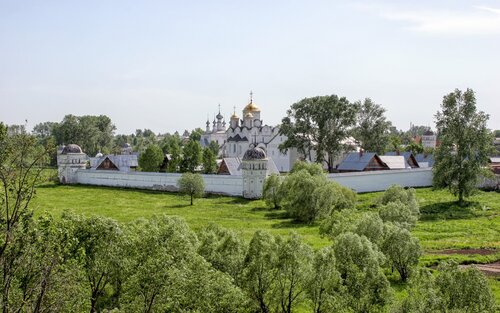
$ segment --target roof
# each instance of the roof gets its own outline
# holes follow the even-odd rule
[[[385,155],[383,156],[379,156],[382,161],[392,170],[397,169],[404,169],[408,167],[405,159],[404,156],[400,155],[393,155],[395,156],[389,155]]]
[[[129,171],[130,169],[138,166],[138,159],[136,154],[127,154],[125,155],[108,155],[98,158],[91,158],[90,163],[91,161],[91,169],[95,169],[107,158],[121,171]]]
[[[400,152],[396,151],[393,151],[385,153],[385,156],[403,156],[406,163],[406,167],[408,168],[411,167],[410,160],[413,156],[413,158],[417,164],[418,162],[412,152],[406,151]],[[418,167],[418,164],[415,165]]]
[[[420,167],[431,167],[433,166],[435,161],[434,162],[433,155],[431,154],[424,154],[423,153],[415,155],[415,158],[418,163]]]
[[[81,147],[75,144],[70,144],[68,145],[63,147],[61,154],[76,153],[83,153]]]
[[[361,171],[365,169],[373,157],[375,157],[377,153],[367,152],[362,153],[354,152],[348,154],[345,158],[339,165],[337,169],[347,171]]]
[[[430,131],[432,130],[428,130],[424,132],[423,135],[426,136],[430,136],[434,135],[434,132]]]
[[[249,149],[244,153],[243,160],[250,160],[248,161],[255,160],[260,160],[268,158],[265,152],[262,148],[256,147],[254,147]]]
[[[242,161],[240,158],[236,157],[231,157],[229,158],[223,158],[221,163],[220,166],[224,163],[229,171],[229,175],[234,175],[241,176],[242,174],[242,167],[241,165]],[[272,158],[268,159],[267,173],[268,175],[273,174],[279,174],[279,171],[276,165],[272,159],[270,159]]]
[[[236,135],[227,139],[228,142],[235,141],[235,142],[244,141],[248,141],[247,137],[241,137],[240,134],[236,134]]]
[[[500,157],[490,157],[490,163],[500,163]]]

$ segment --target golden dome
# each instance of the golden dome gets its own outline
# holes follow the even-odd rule
[[[251,100],[249,104],[245,107],[243,111],[244,113],[251,112],[259,112],[261,111],[259,107],[254,104],[252,100]]]
[[[231,116],[230,119],[239,119],[238,115],[234,112]]]

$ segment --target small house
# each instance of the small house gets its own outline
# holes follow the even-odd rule
[[[393,152],[388,152],[384,155],[387,156],[403,156],[405,161],[406,167],[407,168],[418,168],[420,167],[415,157],[412,152],[404,151],[405,152],[395,151],[391,151]]]

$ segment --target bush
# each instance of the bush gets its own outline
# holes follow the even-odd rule
[[[404,204],[398,200],[399,201],[389,203],[380,207],[379,212],[380,216],[384,222],[391,222],[404,228],[411,230],[416,224],[418,218],[410,208],[410,207]]]
[[[412,188],[406,189],[406,190],[402,187],[398,185],[393,185],[386,190],[383,194],[377,201],[377,205],[386,205],[393,202],[400,202],[409,207],[412,214],[418,217],[420,215],[418,202],[416,198],[416,191]]]
[[[311,176],[320,175],[324,174],[323,168],[322,168],[320,164],[316,163],[309,163],[302,161],[297,161],[299,162],[295,162],[290,172],[290,174],[292,174],[298,172],[302,170],[306,170]]]

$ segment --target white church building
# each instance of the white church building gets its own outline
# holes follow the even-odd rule
[[[238,116],[235,110],[231,116],[228,127],[226,129],[226,123],[220,111],[212,122],[212,128],[210,128],[210,123],[207,119],[205,132],[201,138],[201,142],[202,146],[206,146],[212,141],[216,141],[220,147],[220,156],[226,158],[242,158],[245,153],[251,146],[255,146],[265,151],[266,155],[273,161],[280,172],[289,172],[298,157],[296,149],[290,149],[285,153],[281,153],[278,146],[285,141],[286,137],[279,134],[279,126],[275,126],[265,125],[261,117],[261,110],[253,101],[253,94],[250,92],[250,101],[242,111],[242,117]]]

